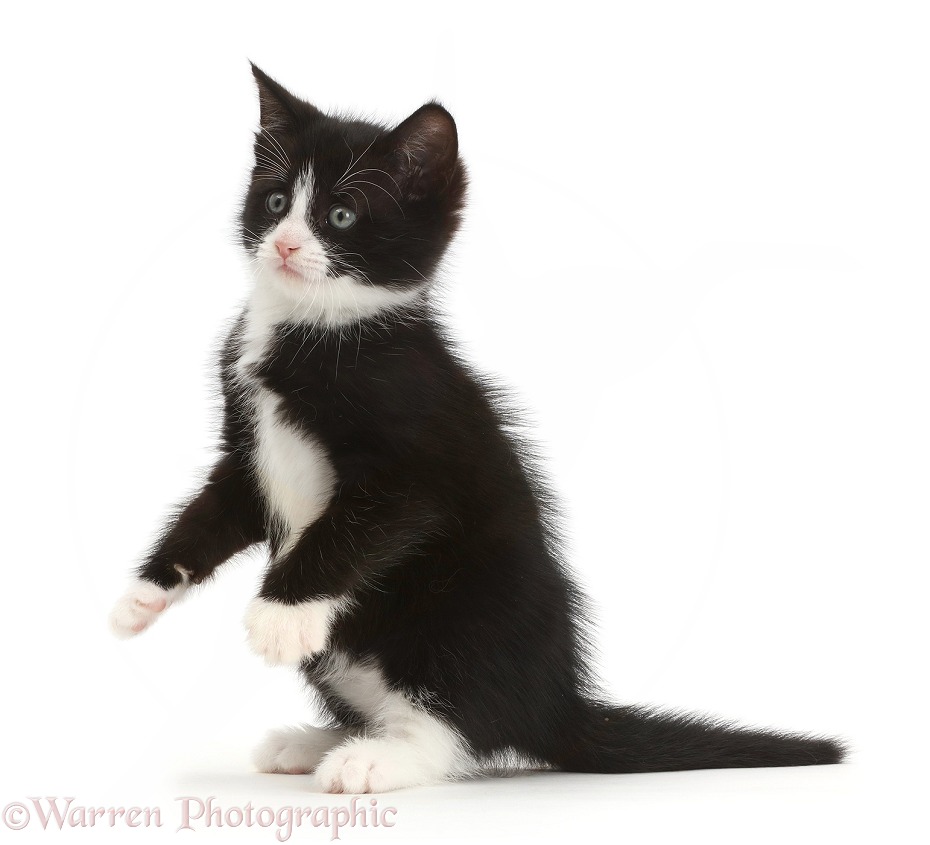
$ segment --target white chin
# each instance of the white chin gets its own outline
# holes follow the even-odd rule
[[[269,263],[259,269],[252,306],[263,312],[264,318],[270,322],[293,322],[318,323],[333,327],[351,325],[379,314],[405,308],[420,297],[426,285],[403,290],[365,284],[349,275],[327,276],[323,271],[306,269],[296,275],[282,272],[280,265],[274,267]]]
[[[313,269],[304,269],[300,270],[288,269],[279,266],[269,268],[264,275],[271,277],[276,285],[289,295],[301,297],[315,286],[324,283],[327,277],[324,271]]]

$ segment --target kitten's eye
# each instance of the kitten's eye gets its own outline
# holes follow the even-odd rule
[[[357,216],[355,212],[342,205],[335,205],[329,210],[327,218],[329,224],[335,229],[344,230],[351,228],[357,220]]]
[[[271,192],[266,199],[266,207],[269,212],[275,215],[278,215],[284,212],[288,205],[288,196],[282,192]]]

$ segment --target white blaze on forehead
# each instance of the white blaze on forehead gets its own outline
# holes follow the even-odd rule
[[[309,168],[296,178],[291,205],[284,221],[300,221],[306,224],[308,211],[311,206],[314,190],[313,178],[311,169]]]
[[[274,228],[271,233],[272,241],[282,238],[294,241],[297,244],[302,244],[313,236],[308,223],[307,216],[312,203],[314,186],[311,172],[307,170],[296,179],[290,199],[290,205],[286,215]]]

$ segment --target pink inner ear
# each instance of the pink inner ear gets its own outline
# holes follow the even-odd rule
[[[428,113],[422,116],[416,134],[421,136],[425,143],[442,143],[444,139],[448,136],[450,127],[448,121],[445,116],[439,113]]]
[[[447,113],[437,108],[426,108],[408,119],[411,124],[407,129],[402,146],[418,157],[424,153],[421,165],[428,165],[430,159],[441,161],[456,151],[456,133],[454,124]]]
[[[396,146],[395,171],[409,199],[415,199],[425,196],[436,190],[442,190],[449,182],[456,166],[457,154],[457,134],[453,119],[443,108],[435,104],[428,104],[409,117],[395,130]]]

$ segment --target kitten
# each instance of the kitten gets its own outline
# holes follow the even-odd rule
[[[431,279],[459,223],[467,183],[453,119],[442,106],[429,102],[395,128],[330,116],[294,96],[253,65],[261,106],[251,183],[242,210],[241,240],[254,265],[254,290],[226,343],[220,362],[225,405],[221,455],[201,492],[171,519],[111,617],[115,631],[129,636],[143,631],[192,585],[205,582],[222,562],[254,543],[267,542],[271,559],[245,620],[251,647],[271,664],[294,663],[320,697],[330,724],[272,733],[256,754],[257,767],[266,772],[315,773],[319,787],[328,792],[374,792],[471,775],[490,763],[511,760],[576,772],[642,772],[701,768],[804,765],[839,762],[844,749],[835,740],[739,728],[709,720],[601,702],[586,664],[584,601],[561,563],[551,503],[495,389],[457,357],[430,307]]]

